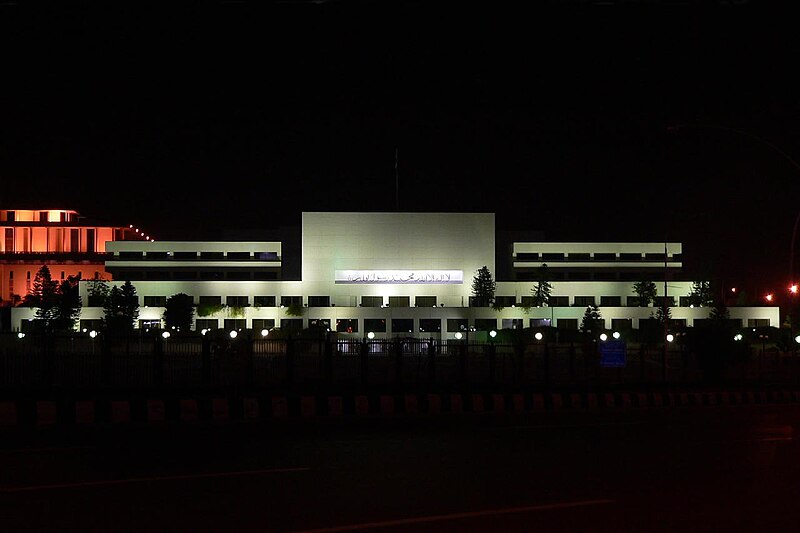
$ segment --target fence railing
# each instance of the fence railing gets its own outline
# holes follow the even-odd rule
[[[119,338],[76,336],[40,336],[29,334],[22,338],[15,335],[0,335],[0,390],[51,387],[73,388],[230,387],[258,388],[329,385],[430,387],[456,385],[500,385],[529,386],[606,385],[663,382],[674,384],[696,382],[712,376],[705,359],[720,354],[700,354],[677,348],[664,352],[660,346],[628,345],[626,365],[616,368],[605,368],[596,345],[532,343],[526,344],[477,343],[407,339],[366,341],[241,338],[228,340],[203,337],[168,338],[137,336]],[[714,377],[722,381],[793,383],[800,379],[800,359],[793,354],[753,347],[718,365]]]

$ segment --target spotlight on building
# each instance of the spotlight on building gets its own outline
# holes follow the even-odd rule
[[[489,332],[489,336],[492,338],[495,338],[497,334],[497,332],[496,330],[492,330]]]
[[[674,341],[674,335],[672,334],[667,334],[666,339],[667,342],[670,343]]]
[[[238,337],[238,333],[236,330],[232,330],[229,334],[229,335],[231,339],[235,339]]]
[[[534,338],[538,341],[540,341],[543,339],[543,335],[541,332],[537,332],[534,334]]]
[[[621,335],[622,334],[618,331],[614,331],[612,334],[612,337],[615,339],[620,339]]]
[[[267,337],[269,334],[269,330],[267,329],[262,329],[261,332],[261,336],[263,337]]]
[[[601,333],[599,337],[600,340],[604,342],[605,341],[609,338],[608,337],[606,333]]]
[[[371,331],[367,333],[367,338],[371,340],[374,339],[375,335],[374,332]]]
[[[94,330],[90,330],[88,334],[90,338],[91,338],[93,339],[97,337],[98,333],[98,332]]]
[[[169,331],[164,331],[161,335],[163,339],[167,339],[170,338],[171,334]]]
[[[457,332],[455,333],[455,337],[457,340],[461,340],[463,337],[462,333],[461,332]]]
[[[18,339],[22,339],[25,338],[26,334],[23,332],[19,332],[17,335]]]

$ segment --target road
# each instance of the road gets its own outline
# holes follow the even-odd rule
[[[0,449],[0,530],[7,531],[517,531],[621,531],[796,530],[800,519],[800,449],[795,435],[800,419],[799,406],[779,405],[603,413],[549,413],[526,417],[318,422],[314,424],[108,430],[68,435],[42,432],[29,436],[6,436]]]

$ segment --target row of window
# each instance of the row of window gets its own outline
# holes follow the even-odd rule
[[[226,296],[223,303],[223,296],[200,296],[197,303],[201,306],[212,306],[225,305],[233,307],[247,307],[251,305],[250,296]],[[495,296],[495,305],[501,307],[510,307],[518,305],[525,307],[534,305],[533,296],[523,296],[520,303],[514,296]],[[275,296],[253,296],[252,305],[256,307],[276,307],[278,301]],[[623,307],[622,296],[601,296],[598,303],[602,307]],[[414,298],[414,307],[437,307],[437,296],[418,296]],[[308,296],[308,307],[331,307],[330,296]],[[360,307],[383,307],[383,296],[362,296]],[[584,307],[598,304],[596,296],[574,296],[572,306]],[[303,306],[303,296],[281,296],[279,302],[282,307]],[[167,296],[143,296],[145,307],[163,307],[166,303]],[[411,299],[407,296],[389,296],[388,307],[410,307]],[[570,297],[567,296],[549,296],[549,307],[570,307]],[[625,301],[627,307],[638,307],[641,299],[630,295]],[[689,296],[682,296],[679,301],[681,307],[689,307]],[[656,297],[653,304],[655,308],[663,306],[663,297]],[[675,308],[675,298],[670,296],[667,305]],[[470,306],[475,306],[475,299],[470,297]]]
[[[243,252],[205,251],[204,252],[188,251],[151,251],[146,253],[142,251],[121,251],[117,254],[120,260],[134,260],[138,259],[155,260],[218,260],[241,261],[255,260],[258,261],[277,261],[279,258],[277,252],[258,251],[254,252],[247,251]]]
[[[309,320],[308,327],[314,328],[333,329],[341,333],[371,332],[376,333],[414,333],[414,319],[390,319],[373,318],[371,319],[338,319],[332,328],[330,319],[317,319]],[[256,331],[273,329],[278,324],[282,330],[300,331],[304,326],[302,318],[290,318],[277,321],[273,319],[253,319],[251,328]],[[441,333],[442,323],[441,319],[419,319],[417,331],[421,333]],[[447,319],[445,325],[447,333],[464,332],[470,327],[467,319]],[[498,319],[475,319],[473,325],[476,331],[489,331],[498,328]],[[218,319],[197,319],[195,325],[196,331],[217,329],[221,326]],[[244,319],[224,319],[222,323],[225,330],[245,330],[248,322]],[[611,329],[624,332],[633,329],[632,319],[611,319]],[[499,324],[502,329],[520,329],[525,327],[525,319],[502,319]],[[556,325],[557,329],[576,331],[579,326],[579,319],[558,319]],[[139,320],[140,329],[158,329],[162,327],[162,320]],[[550,319],[529,319],[528,326],[533,328],[551,326]],[[747,319],[747,327],[769,327],[769,319]],[[97,329],[101,327],[101,320],[81,320],[81,329]],[[671,319],[671,327],[681,328],[686,326],[686,319]],[[697,318],[694,322],[696,327],[703,325],[703,320]],[[733,319],[737,326],[742,327],[743,320]],[[363,330],[360,331],[360,322],[363,322]],[[602,319],[600,326],[605,327]]]
[[[239,269],[228,271],[204,271],[164,270],[154,269],[147,272],[115,268],[112,266],[108,269],[114,274],[114,278],[123,281],[194,281],[198,280],[207,281],[219,281],[223,280],[232,281],[273,281],[278,279],[278,271]]]
[[[593,255],[589,253],[547,253],[525,252],[515,254],[516,261],[562,261],[571,262],[580,261],[596,261],[600,262],[617,261],[625,262],[636,261],[663,261],[667,260],[676,261],[682,261],[682,255],[680,253],[667,256],[663,253],[605,253],[595,252]]]

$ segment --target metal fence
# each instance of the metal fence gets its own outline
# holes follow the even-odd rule
[[[662,382],[693,383],[709,377],[703,358],[717,356],[673,348],[665,353],[661,347],[629,344],[624,367],[604,368],[596,345],[473,343],[407,339],[365,341],[241,338],[174,337],[168,338],[145,336],[123,338],[75,336],[40,336],[29,334],[22,338],[15,335],[0,335],[0,391],[42,387],[133,389],[141,388],[230,387],[261,388],[330,385],[430,387],[456,385],[503,385],[526,386],[607,385]],[[790,383],[800,379],[800,363],[796,355],[762,347],[746,349],[726,362],[715,377],[723,381]]]

